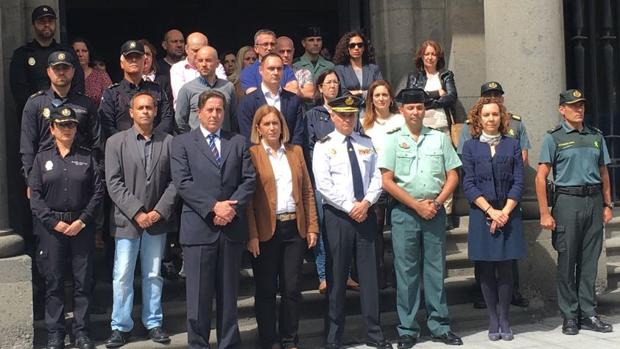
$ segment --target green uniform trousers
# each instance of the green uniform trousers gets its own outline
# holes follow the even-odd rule
[[[556,228],[552,235],[552,243],[558,254],[557,266],[558,270],[557,280],[558,304],[563,317],[567,319],[577,318],[579,315],[588,317],[596,314],[596,306],[595,283],[597,275],[597,265],[602,248],[603,236],[603,202],[601,192],[588,196],[576,196],[564,194],[558,194],[552,213],[556,223]]]
[[[433,219],[425,220],[414,211],[400,204],[393,209],[391,214],[392,224],[392,238],[397,285],[397,307],[400,323],[398,327],[398,332],[400,336],[404,335],[419,336],[420,327],[415,318],[420,304],[421,293],[420,282],[423,278],[424,286],[424,298],[428,316],[427,321],[428,328],[433,335],[441,335],[450,331],[448,310],[444,285],[445,263],[445,239],[446,235],[445,226],[446,217],[445,210],[441,209]]]

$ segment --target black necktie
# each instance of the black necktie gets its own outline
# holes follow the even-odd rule
[[[362,201],[364,197],[364,192],[363,181],[360,169],[353,145],[351,141],[351,136],[346,136],[347,147],[347,151],[349,158],[351,166],[351,170],[353,183],[354,193],[355,199],[358,201]]]

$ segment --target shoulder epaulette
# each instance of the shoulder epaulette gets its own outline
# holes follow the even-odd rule
[[[31,95],[30,96],[29,98],[33,98],[37,96],[41,95],[45,93],[45,90],[42,90],[38,91]]]
[[[552,129],[548,130],[547,133],[551,133],[550,134],[555,132],[561,129],[563,127],[560,125],[558,125]]]
[[[323,143],[329,140],[330,139],[332,138],[328,135],[324,137],[317,141],[320,143]]]
[[[372,138],[363,132],[360,132],[359,134],[361,137],[370,139]]]
[[[92,149],[88,147],[84,146],[81,146],[80,144],[79,149],[89,152],[92,152]]]
[[[390,130],[385,133],[389,134],[392,134],[396,132],[401,130],[401,127],[397,127],[395,128]]]
[[[107,87],[108,89],[116,87],[120,85],[119,83],[112,83],[111,85]]]
[[[514,120],[521,121],[522,119],[519,115],[513,114],[511,112],[510,117]]]
[[[468,118],[465,122],[465,124],[469,125],[470,124],[470,120]]]
[[[587,127],[596,132],[600,134],[604,133],[599,129],[595,127],[590,125],[586,125]]]

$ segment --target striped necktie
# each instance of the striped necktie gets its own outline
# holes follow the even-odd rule
[[[213,154],[215,159],[218,166],[218,167],[221,166],[221,158],[216,146],[215,142],[215,138],[219,137],[218,136],[217,134],[209,134],[207,137],[208,144]]]

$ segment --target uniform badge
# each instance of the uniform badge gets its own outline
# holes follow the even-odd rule
[[[494,82],[490,82],[488,86],[491,88],[497,88],[497,84]]]
[[[371,150],[368,148],[363,148],[365,149],[359,149],[358,152],[360,155],[367,155],[371,153]]]
[[[28,65],[33,66],[36,64],[36,61],[34,57],[29,57],[27,61]]]
[[[595,140],[594,142],[594,146],[598,149],[599,149],[599,142]]]
[[[580,91],[576,90],[573,92],[573,96],[577,98],[581,97],[582,95]]]
[[[336,155],[337,151],[336,153],[336,149],[332,148],[333,149],[330,149],[329,153],[332,155]]]
[[[347,106],[351,106],[352,105],[354,101],[352,97],[350,97],[350,96],[346,98],[344,102]]]
[[[53,162],[50,160],[49,160],[45,163],[45,167],[46,171],[51,171],[53,168]]]
[[[129,46],[130,48],[134,48],[136,47],[136,43],[133,41],[131,42],[130,42]]]
[[[49,108],[45,107],[47,108],[43,108],[42,113],[43,117],[47,119],[48,118],[49,118],[51,113]]]
[[[508,133],[509,135],[514,137],[515,135],[515,133],[513,129],[509,129]]]
[[[70,116],[71,115],[71,111],[67,108],[64,108],[61,112],[62,115],[66,117]]]
[[[404,149],[409,149],[409,147],[410,147],[408,143],[404,142],[399,145],[399,146]]]
[[[42,9],[44,12],[48,12],[49,11],[47,7],[43,7]]]
[[[60,53],[59,55],[58,53],[58,60],[63,60],[65,59],[65,55],[64,53]]]

